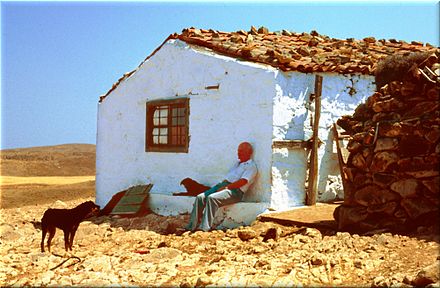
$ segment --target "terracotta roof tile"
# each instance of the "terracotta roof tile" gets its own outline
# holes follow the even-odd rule
[[[151,54],[141,64],[157,52],[164,43],[170,39],[178,39],[189,44],[208,48],[220,54],[248,61],[266,64],[277,68],[283,71],[316,72],[326,72],[347,73],[374,74],[377,61],[391,54],[419,51],[423,52],[430,51],[434,52],[439,49],[428,43],[424,44],[416,41],[409,43],[392,39],[387,40],[383,39],[378,40],[373,37],[366,37],[361,40],[350,38],[345,40],[332,38],[314,31],[307,33],[297,33],[285,30],[278,32],[271,32],[265,27],[256,28],[253,25],[249,31],[240,30],[235,32],[226,32],[194,28],[184,29],[181,34],[172,34]],[[100,97],[100,101],[118,86],[120,82],[131,75],[133,71],[120,78],[106,94]]]
[[[438,48],[415,41],[409,43],[393,39],[387,40],[382,39],[378,40],[374,37],[365,37],[362,41],[351,38],[345,40],[332,38],[322,35],[315,31],[308,33],[296,33],[285,30],[278,32],[271,32],[263,27],[257,28],[251,27],[250,31],[222,32],[211,30],[200,30],[195,28],[185,29],[176,37],[189,44],[206,47],[225,55],[245,60],[267,64],[285,71],[316,72],[356,73],[367,74],[373,74],[377,61],[391,54],[418,51],[434,51]],[[221,38],[227,41],[213,41],[213,35],[222,35]],[[230,42],[237,44],[232,46]]]

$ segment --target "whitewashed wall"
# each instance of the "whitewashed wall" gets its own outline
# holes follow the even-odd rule
[[[375,77],[359,75],[343,75],[327,73],[323,73],[323,82],[321,104],[321,114],[319,126],[319,138],[325,143],[318,149],[318,201],[327,201],[335,198],[335,191],[329,187],[331,181],[336,181],[339,170],[336,151],[333,147],[334,143],[331,131],[332,125],[340,116],[353,113],[356,107],[374,92],[375,86],[373,82]],[[314,105],[310,101],[310,94],[314,93],[315,75],[295,72],[284,73],[279,71],[276,78],[277,84],[274,101],[273,140],[309,140],[313,135],[310,118],[314,113]],[[305,201],[305,184],[307,169],[307,149],[283,149],[273,149],[272,184],[272,197],[271,206],[276,209],[285,209],[289,207],[303,205]],[[338,186],[342,188],[339,182],[332,186]]]
[[[205,49],[195,49],[178,40],[170,40],[152,57],[141,65],[138,71],[125,80],[100,103],[98,109],[97,150],[97,173],[96,177],[97,203],[104,206],[110,199],[112,195],[133,185],[148,183],[154,183],[152,193],[170,194],[177,191],[185,191],[179,184],[183,178],[190,177],[208,185],[214,184],[222,179],[237,157],[236,150],[239,142],[248,141],[253,144],[255,152],[254,157],[259,169],[258,180],[246,196],[246,201],[270,201],[271,181],[272,138],[273,98],[275,94],[275,81],[276,69],[217,55]],[[158,99],[173,99],[179,97],[190,97],[190,114],[189,123],[190,131],[189,153],[171,153],[145,152],[145,136],[146,102]],[[219,90],[208,90],[204,87],[220,84]]]
[[[309,99],[314,89],[315,75],[295,72],[284,73],[268,66],[246,62],[218,55],[202,48],[194,48],[178,40],[170,40],[134,74],[119,85],[98,107],[97,162],[96,188],[98,205],[105,205],[115,193],[136,184],[154,183],[153,193],[170,194],[184,189],[179,184],[182,178],[190,177],[210,186],[221,180],[235,159],[237,145],[243,141],[249,141],[254,145],[259,174],[258,180],[246,196],[245,201],[269,202],[274,209],[283,209],[304,204],[307,154],[305,149],[272,149],[272,140],[298,139],[307,140],[313,135],[309,120],[315,109]],[[337,192],[333,187],[341,187],[340,183],[330,185],[331,180],[338,182],[339,169],[332,139],[331,124],[344,114],[351,114],[358,105],[374,92],[373,77],[369,76],[324,73],[319,138],[325,143],[319,148],[318,201],[334,199]],[[145,152],[145,102],[158,99],[173,99],[177,97],[190,97],[190,136],[189,153],[171,153]],[[219,90],[206,90],[205,86],[220,85]]]

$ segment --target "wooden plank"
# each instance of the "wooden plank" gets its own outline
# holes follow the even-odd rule
[[[262,214],[258,216],[258,220],[265,222],[273,222],[288,226],[297,226],[319,228],[331,228],[336,229],[337,227],[336,221],[334,219],[333,215],[335,208],[339,206],[343,202],[338,202],[336,203],[318,203],[313,206],[307,206],[299,208],[289,210],[281,212],[274,212]]]
[[[287,149],[303,148],[310,149],[311,147],[311,142],[304,140],[276,140],[272,142],[272,148],[289,148]]]
[[[131,187],[127,190],[126,195],[126,196],[139,195],[144,195],[147,193],[145,192],[147,189],[150,190],[152,186],[152,184],[147,184],[149,185],[139,185]]]
[[[111,213],[112,215],[117,214],[134,214],[138,212],[141,206],[142,205],[138,204],[136,205],[127,205],[121,206],[123,205],[118,205],[113,209]]]
[[[336,123],[333,123],[333,132],[334,138],[336,142],[337,151],[339,166],[343,187],[344,193],[344,197],[351,191],[348,191],[350,186],[349,186],[346,175],[344,167],[345,167],[345,163],[343,157],[343,156],[340,145],[340,140],[339,133],[337,129]]]
[[[118,202],[123,205],[132,204],[141,204],[145,197],[143,196],[145,195],[131,195],[124,197]]]
[[[321,103],[322,81],[323,77],[319,75],[315,75],[315,108],[313,128],[313,135],[312,140],[313,140],[310,158],[310,165],[308,183],[308,188],[306,196],[306,205],[316,205],[317,184],[318,164],[318,154],[319,140],[318,135],[320,114],[321,108]]]
[[[128,189],[115,206],[110,213],[112,215],[132,215],[136,214],[140,211],[143,206],[147,204],[149,193],[153,185],[149,184],[147,185],[139,185],[131,187]]]

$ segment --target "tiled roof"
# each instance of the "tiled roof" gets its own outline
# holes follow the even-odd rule
[[[317,72],[333,72],[343,74],[359,73],[373,75],[378,60],[392,54],[400,53],[436,51],[438,48],[431,45],[413,41],[409,43],[392,39],[386,40],[382,39],[377,40],[373,37],[367,37],[361,40],[351,38],[343,40],[321,35],[315,31],[308,33],[297,33],[284,30],[280,32],[270,32],[264,26],[257,29],[253,25],[249,31],[225,32],[192,28],[184,29],[181,34],[171,34],[164,43],[170,39],[179,39],[189,44],[208,48],[220,54],[248,61],[261,63],[270,65],[284,71],[296,71],[308,73]],[[118,84],[135,71],[131,71],[120,78],[106,94],[102,96],[100,101],[119,85]],[[162,45],[143,61],[151,57]]]

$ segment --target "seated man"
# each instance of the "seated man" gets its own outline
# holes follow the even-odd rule
[[[257,166],[251,158],[253,151],[251,144],[247,142],[242,142],[238,148],[238,160],[239,160],[229,172],[223,181],[215,186],[196,196],[189,223],[186,228],[188,230],[194,231],[198,229],[205,231],[211,230],[216,211],[221,207],[227,205],[241,201],[245,192],[246,192],[255,179],[257,172]]]

